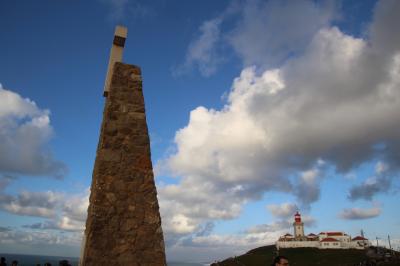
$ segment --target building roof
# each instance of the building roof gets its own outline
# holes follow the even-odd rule
[[[328,237],[323,239],[319,242],[339,242],[337,239]]]
[[[312,233],[311,233],[306,236],[314,237],[318,236]]]
[[[320,232],[319,235],[335,236],[345,236],[346,234],[342,232]]]
[[[288,233],[283,236],[285,237],[292,237],[294,236]]]
[[[352,239],[353,241],[362,240],[368,240],[368,239],[361,236],[357,236]]]

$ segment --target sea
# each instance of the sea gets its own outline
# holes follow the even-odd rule
[[[78,266],[78,258],[72,257],[49,256],[33,255],[10,254],[0,254],[0,257],[5,257],[6,259],[7,265],[11,265],[12,260],[18,260],[18,266],[42,266],[46,263],[51,263],[52,266],[58,266],[60,260],[68,260],[71,266]],[[210,265],[207,263],[198,263],[178,262],[167,262],[167,266],[203,266]]]

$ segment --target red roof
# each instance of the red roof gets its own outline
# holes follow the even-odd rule
[[[330,237],[326,238],[325,238],[320,241],[321,242],[338,242],[338,240],[334,238],[328,238]]]
[[[343,232],[327,232],[327,235],[330,236],[343,236],[344,235]]]
[[[335,236],[340,236],[347,235],[342,232],[322,232],[318,234],[322,235]]]
[[[288,233],[284,235],[284,237],[291,236],[292,236],[292,235]]]
[[[369,240],[361,236],[358,236],[352,239],[353,241],[362,240]]]
[[[321,235],[325,234],[329,236],[342,236],[347,235],[342,232],[320,232],[319,235]]]

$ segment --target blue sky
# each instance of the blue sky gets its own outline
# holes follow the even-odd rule
[[[152,145],[152,156],[169,260],[207,261],[239,254],[251,248],[273,243],[279,235],[292,230],[290,224],[294,211],[300,210],[306,222],[306,233],[328,230],[343,231],[355,236],[363,229],[369,239],[382,238],[381,243],[390,234],[395,244],[399,246],[400,217],[394,206],[399,205],[400,127],[400,40],[397,33],[399,1],[161,1],[96,0],[73,3],[66,1],[9,1],[0,3],[0,29],[3,36],[0,49],[0,252],[78,256],[104,101],[102,93],[111,42],[115,24],[128,26],[128,37],[124,53],[124,61],[142,68],[147,117]]]

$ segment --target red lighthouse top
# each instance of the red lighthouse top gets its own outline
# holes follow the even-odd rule
[[[295,220],[296,223],[301,223],[301,216],[299,212],[297,211],[295,215],[294,214]]]

